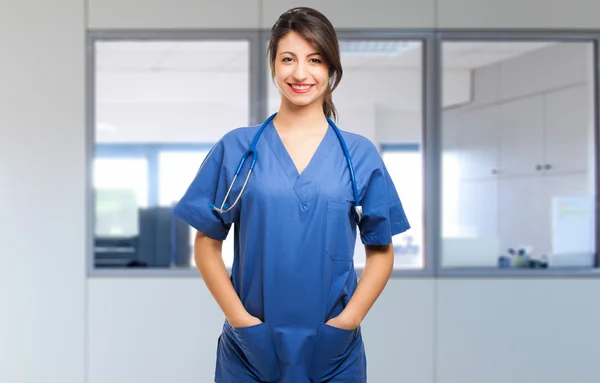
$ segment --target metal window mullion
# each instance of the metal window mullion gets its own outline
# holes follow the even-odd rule
[[[93,185],[95,152],[95,89],[96,85],[95,81],[96,67],[95,62],[96,56],[94,38],[89,33],[86,37],[86,45],[85,49],[86,61],[86,71],[85,75],[86,89],[86,127],[84,135],[85,145],[85,159],[86,169],[85,176],[85,227],[84,231],[85,235],[84,243],[85,253],[85,275],[90,276],[95,269],[95,214],[95,194]]]
[[[256,125],[261,123],[264,120],[265,110],[264,106],[266,98],[266,83],[264,77],[264,61],[262,44],[263,45],[262,35],[259,31],[252,35],[250,42],[249,55],[249,69],[248,73],[249,81],[249,97],[250,119],[250,125]]]
[[[442,121],[441,114],[442,92],[442,65],[441,42],[437,34],[425,39],[425,48],[423,52],[423,119],[424,123],[423,138],[423,145],[424,217],[425,269],[426,273],[437,275],[441,266],[441,252],[442,192]]]
[[[594,172],[589,172],[595,177],[594,184],[594,203],[595,212],[594,216],[595,232],[595,254],[594,267],[597,268],[600,266],[600,231],[599,227],[600,219],[600,203],[599,199],[600,185],[600,104],[600,34],[593,42],[593,48],[594,52],[593,57],[593,75],[593,95],[594,99],[593,104],[594,108],[593,113],[593,119],[594,132],[593,136],[594,144],[594,163],[595,167]]]

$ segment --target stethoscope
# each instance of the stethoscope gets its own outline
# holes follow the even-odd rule
[[[220,207],[211,204],[210,207],[215,211],[219,213],[225,213],[231,210],[238,202],[245,189],[256,162],[258,154],[256,150],[256,145],[263,131],[278,113],[274,113],[263,122],[255,136],[250,147],[242,157],[236,171],[231,183]],[[336,125],[330,118],[326,117],[329,124],[334,130],[342,147],[347,162],[352,184],[354,196],[354,205],[352,210],[352,214],[357,224],[359,224],[363,216],[362,207],[359,203],[359,199],[358,190],[350,154],[341,133]],[[234,202],[231,206],[225,203],[247,158],[252,155],[252,161],[247,175],[241,190]]]

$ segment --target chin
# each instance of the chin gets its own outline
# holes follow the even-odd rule
[[[314,102],[314,100],[302,102],[303,101],[288,100],[291,105],[298,107],[305,107],[313,104]]]
[[[322,105],[322,98],[312,98],[308,99],[306,98],[302,99],[302,98],[295,95],[291,95],[291,96],[286,97],[287,101],[291,106],[300,107],[305,107],[316,104]]]

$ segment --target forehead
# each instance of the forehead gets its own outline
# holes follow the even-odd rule
[[[281,38],[278,44],[278,53],[285,52],[291,52],[295,54],[308,54],[317,52],[317,49],[310,43],[300,35],[293,31],[289,31],[285,36]]]

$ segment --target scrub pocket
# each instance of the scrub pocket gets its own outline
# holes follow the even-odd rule
[[[316,382],[328,381],[334,377],[338,381],[350,380],[355,377],[360,367],[352,364],[348,365],[348,357],[351,352],[358,334],[359,329],[351,330],[346,330],[327,325],[328,324],[321,324],[318,329],[311,365],[311,380]]]
[[[352,261],[355,243],[356,225],[351,213],[352,203],[345,201],[328,201],[327,205],[326,224],[326,252],[332,260]]]
[[[226,320],[226,325],[236,339],[238,345],[242,352],[249,369],[261,382],[270,383],[277,382],[280,378],[281,372],[273,341],[272,332],[268,324],[264,323],[242,328],[233,328]]]

